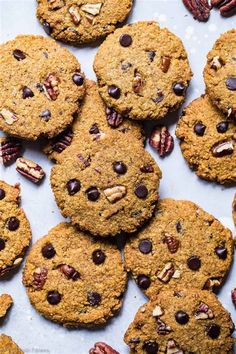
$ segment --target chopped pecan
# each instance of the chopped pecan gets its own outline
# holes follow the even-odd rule
[[[81,6],[81,10],[91,15],[95,16],[99,14],[101,10],[102,4],[103,3],[99,3],[95,4],[85,4]]]
[[[95,342],[94,348],[90,349],[89,354],[119,354],[118,352],[108,345],[106,343],[102,342],[97,342],[96,344]]]
[[[45,177],[45,173],[41,167],[39,165],[32,161],[21,157],[22,158],[18,158],[16,162],[16,170],[25,177],[29,179],[31,182],[35,183],[39,183]]]
[[[168,250],[169,248],[170,253],[176,253],[178,250],[180,244],[179,240],[178,240],[174,237],[168,234],[165,234],[162,240],[163,242],[163,243],[167,244]]]
[[[220,10],[221,15],[226,17],[235,14],[236,10],[236,0],[211,0],[211,5],[214,7],[218,7]]]
[[[214,144],[212,148],[212,153],[214,157],[222,157],[227,156],[233,154],[234,150],[234,145],[232,141],[230,140],[221,142]]]
[[[152,131],[149,141],[150,145],[157,151],[160,156],[160,157],[164,157],[172,152],[172,151],[174,147],[174,141],[167,128],[168,127],[162,126],[155,126]]]
[[[59,94],[59,85],[60,81],[56,76],[55,74],[51,73],[49,73],[44,82],[43,89],[46,96],[51,100],[56,100]]]
[[[159,317],[163,315],[164,313],[164,312],[160,306],[156,306],[153,311],[152,315],[154,316],[152,317]]]
[[[219,279],[215,278],[212,278],[208,279],[204,285],[204,288],[202,289],[207,290],[213,290],[213,291],[218,289],[220,287],[221,283],[221,281]]]
[[[11,112],[11,111],[4,108],[0,111],[0,118],[3,118],[6,124],[10,125],[14,124],[14,122],[18,120],[18,119],[15,113]]]
[[[49,9],[54,11],[59,9],[63,7],[65,4],[64,0],[49,0]]]
[[[118,201],[124,197],[126,195],[127,191],[125,186],[116,186],[112,188],[106,188],[108,189],[104,190],[104,193],[107,199],[108,199],[110,203],[114,203]]]
[[[6,137],[4,138],[0,138],[0,164],[1,162],[5,165],[8,165],[15,161],[20,155],[22,148],[22,146],[19,140],[12,138]]]
[[[203,302],[200,302],[198,309],[196,311],[195,315],[196,319],[201,320],[207,319],[211,319],[215,317],[214,316],[213,312],[209,307],[208,305]]]
[[[79,279],[80,277],[80,276],[79,272],[75,270],[76,269],[71,266],[64,264],[59,266],[59,270],[69,279],[71,279],[75,281]]]
[[[183,3],[192,14],[194,18],[195,19],[199,21],[206,21],[209,19],[211,7],[208,0],[183,0]]]
[[[171,61],[170,57],[164,56],[162,56],[161,59],[161,70],[165,73],[167,73],[169,69]]]
[[[79,160],[83,163],[84,167],[86,167],[90,166],[91,158],[90,160],[90,156],[88,159],[84,158],[85,157],[81,154],[79,154],[77,155]]]
[[[78,25],[80,23],[81,19],[80,13],[79,12],[79,8],[76,6],[71,6],[68,11],[69,11],[70,14],[75,25]]]
[[[48,272],[47,268],[43,267],[39,268],[36,269],[33,274],[33,280],[32,285],[35,289],[40,290],[42,289],[47,279],[47,276]]]
[[[150,173],[154,172],[154,169],[152,165],[145,165],[140,167],[140,171],[144,173]]]
[[[113,109],[114,108],[108,108],[108,106],[106,110],[107,120],[108,124],[113,128],[116,128],[122,124],[124,120],[124,117]]]
[[[142,79],[142,76],[141,75],[137,70],[136,68],[134,72],[134,77],[132,85],[133,91],[137,94],[139,94],[141,92],[144,82]]]
[[[223,58],[222,60],[219,56],[215,56],[212,60],[210,64],[210,67],[216,71],[220,69],[224,64]]]
[[[170,262],[168,262],[162,270],[158,275],[159,276],[157,276],[159,280],[165,283],[168,283],[171,279],[173,276],[175,272],[175,270],[174,265]]]
[[[170,326],[169,326],[163,321],[158,318],[157,321],[157,330],[158,334],[162,335],[166,335],[170,333],[172,330]]]
[[[72,129],[69,127],[55,138],[52,141],[52,150],[57,151],[55,152],[59,153],[63,152],[68,146],[70,146],[73,139],[73,134],[74,136]]]
[[[179,347],[175,341],[171,339],[169,339],[167,343],[166,354],[184,354],[184,353]]]

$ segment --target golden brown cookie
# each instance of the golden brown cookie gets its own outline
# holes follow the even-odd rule
[[[133,237],[128,240],[125,249],[125,261],[127,270],[131,271],[139,287],[145,292],[148,297],[151,297],[164,289],[174,289],[177,287],[187,287],[211,290],[215,290],[221,286],[230,268],[233,258],[234,245],[232,235],[229,229],[226,229],[219,221],[195,204],[189,201],[178,201],[171,199],[164,199],[159,202],[155,216],[146,227]]]
[[[124,338],[126,343],[131,349],[130,353],[135,354],[154,354],[158,353],[173,354],[188,354],[192,353],[201,354],[233,354],[233,345],[235,341],[231,336],[235,328],[229,313],[223,307],[217,298],[213,293],[192,288],[190,289],[179,288],[171,290],[164,291],[157,295],[149,302],[141,307],[138,311],[133,321],[127,331]]]
[[[112,107],[122,114],[127,115],[131,118],[136,120],[157,119],[165,117],[168,112],[173,110],[177,110],[183,102],[192,74],[189,64],[187,54],[180,39],[167,29],[161,29],[156,22],[138,22],[131,25],[128,25],[116,30],[113,34],[109,35],[100,47],[94,61],[94,69],[97,76],[100,94],[108,106]]]
[[[14,343],[11,337],[4,334],[1,334],[0,337],[0,353],[3,354],[24,354],[24,352],[19,348],[15,342]]]
[[[61,323],[65,326],[79,327],[83,326],[88,327],[105,324],[109,318],[113,317],[120,309],[123,301],[122,296],[125,290],[127,277],[123,266],[120,252],[115,244],[95,239],[88,235],[78,230],[69,224],[61,223],[48,232],[50,233],[36,242],[27,258],[23,279],[31,303],[37,310],[41,314],[51,320]]]
[[[60,46],[53,40],[41,36],[23,35],[0,46],[0,89],[1,93],[0,98],[0,129],[9,134],[30,140],[34,140],[41,136],[53,137],[65,129],[67,125],[71,123],[74,115],[78,110],[82,98],[84,93],[84,78],[81,72],[80,65],[76,58],[66,49]]]
[[[6,316],[6,315],[8,311],[12,305],[13,304],[13,300],[11,296],[8,294],[3,294],[1,295],[0,296],[0,319]]]
[[[232,205],[232,211],[234,223],[236,226],[236,195],[235,193],[234,199]]]
[[[37,13],[38,18],[42,24],[44,29],[47,34],[61,41],[75,45],[91,42],[104,37],[108,34],[114,31],[117,26],[125,20],[129,13],[133,4],[133,0],[75,0],[37,0],[38,4]]]
[[[180,140],[180,146],[184,157],[189,165],[196,173],[200,177],[210,181],[214,181],[223,184],[236,183],[236,125],[234,121],[225,117],[211,102],[209,96],[205,95],[195,100],[184,110],[183,115],[179,121],[176,131],[176,135]]]

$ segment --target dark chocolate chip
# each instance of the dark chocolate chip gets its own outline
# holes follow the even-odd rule
[[[76,179],[70,179],[72,180],[68,181],[66,187],[69,195],[72,196],[79,192],[81,187],[80,181]]]
[[[141,253],[145,254],[149,254],[152,250],[152,242],[149,240],[141,240],[139,244],[139,249]]]
[[[98,306],[101,302],[101,297],[99,293],[95,292],[89,292],[87,298],[88,301],[91,306]]]
[[[147,354],[156,354],[158,351],[159,347],[157,343],[153,341],[148,341],[150,342],[145,342],[143,346],[143,350],[145,350]]]
[[[119,99],[121,94],[121,93],[120,89],[116,86],[114,85],[112,85],[108,87],[108,93],[112,98]]]
[[[14,231],[18,229],[20,224],[20,222],[18,218],[14,217],[10,217],[7,221],[6,226],[7,224],[7,228],[11,231]]]
[[[44,21],[43,24],[43,28],[45,32],[49,35],[51,35],[52,31],[52,29],[50,25],[47,21]]]
[[[51,117],[51,113],[50,110],[46,109],[48,110],[44,110],[40,115],[40,119],[41,118],[46,122],[48,122],[49,121]]]
[[[151,283],[151,281],[149,277],[145,275],[139,275],[137,279],[138,286],[142,289],[146,290],[147,289],[150,287]]]
[[[26,57],[26,55],[20,50],[17,49],[13,51],[13,55],[16,60],[21,61],[25,59]]]
[[[89,130],[89,133],[92,134],[98,134],[99,133],[99,129],[97,124],[95,124],[97,123],[93,124]]]
[[[196,271],[197,269],[198,271],[201,266],[201,261],[199,257],[197,256],[191,256],[187,261],[188,267],[192,270]]]
[[[26,87],[23,87],[22,91],[22,95],[23,99],[31,98],[35,96],[34,95],[33,91],[29,88],[25,86]]]
[[[183,311],[178,311],[177,313],[176,311],[175,318],[176,320],[179,324],[184,325],[188,323],[189,319],[189,315]]]
[[[60,303],[61,299],[61,296],[59,292],[57,291],[49,291],[47,295],[47,300],[49,304],[54,305],[58,305],[56,304]]]
[[[178,233],[181,233],[182,231],[182,225],[180,221],[178,221],[176,225],[176,229]]]
[[[5,194],[6,195],[4,190],[0,188],[0,200],[1,200],[5,198]]]
[[[225,260],[227,257],[227,253],[228,253],[226,248],[222,246],[219,246],[215,248],[215,252],[218,257],[223,260]]]
[[[219,123],[218,123],[216,127],[218,133],[224,133],[228,130],[229,124],[227,121],[223,121]]]
[[[156,52],[154,51],[148,51],[147,54],[150,61],[153,62],[156,55]]]
[[[179,96],[184,96],[186,91],[186,88],[183,83],[179,82],[180,83],[175,83],[173,86],[173,90],[176,95]]]
[[[221,330],[220,331],[220,326],[216,324],[213,324],[207,327],[207,335],[213,339],[217,339],[219,337]]]
[[[121,45],[121,46],[125,47],[129,47],[132,43],[132,37],[128,34],[123,34],[122,36],[121,34],[119,41]]]
[[[114,162],[113,165],[113,169],[117,174],[121,174],[121,175],[126,173],[127,171],[127,167],[123,162],[119,161],[118,162]]]
[[[194,133],[195,131],[196,135],[201,136],[203,136],[205,132],[206,128],[206,126],[204,124],[200,123],[196,123],[194,127]]]
[[[43,246],[41,251],[44,258],[50,259],[54,257],[56,253],[56,252],[52,244],[51,243],[48,243],[44,246]]]
[[[91,187],[86,191],[87,195],[87,198],[91,201],[95,201],[99,198],[100,194],[100,193],[96,187]]]
[[[138,198],[143,199],[145,199],[148,195],[148,190],[146,186],[144,185],[140,185],[138,186],[137,186],[135,190],[135,194]]]
[[[234,91],[236,90],[236,78],[234,77],[229,77],[226,81],[226,86],[229,90]]]
[[[72,76],[72,78],[74,83],[78,86],[82,86],[84,82],[84,78],[82,74],[76,73]]]
[[[97,265],[99,265],[103,263],[104,263],[104,262],[106,258],[106,256],[104,252],[100,250],[97,250],[93,252],[92,257],[93,262]]]
[[[2,251],[5,247],[5,240],[2,238],[0,238],[0,251]]]

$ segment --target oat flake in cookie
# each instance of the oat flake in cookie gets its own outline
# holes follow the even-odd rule
[[[79,144],[84,145],[84,140],[87,139],[87,144],[92,145],[96,144],[96,141],[102,138],[105,134],[108,135],[112,133],[117,134],[118,137],[122,136],[131,142],[135,139],[139,140],[142,146],[144,142],[144,137],[140,125],[136,122],[129,120],[113,110],[106,107],[101,98],[98,92],[97,86],[95,82],[86,79],[85,88],[86,86],[86,93],[83,101],[82,106],[77,118],[73,122],[72,126],[68,128],[58,136],[50,140],[44,148],[45,154],[52,160],[59,162],[63,160],[68,147],[74,144]]]
[[[23,281],[32,305],[36,308],[39,313],[49,319],[60,323],[68,327],[92,327],[98,325],[103,325],[118,312],[122,305],[122,296],[125,290],[127,277],[122,261],[120,252],[115,244],[95,239],[91,236],[79,231],[74,227],[69,224],[61,223],[49,231],[48,235],[40,239],[33,247],[27,259],[24,271]]]
[[[180,140],[180,146],[184,157],[190,166],[196,173],[200,177],[210,181],[214,181],[223,184],[236,183],[236,124],[232,118],[227,118],[212,104],[208,94],[195,100],[184,110],[183,115],[177,124],[176,135]]]
[[[104,137],[91,147],[85,142],[84,147],[74,145],[68,148],[66,158],[60,163],[53,167],[51,175],[51,185],[58,205],[61,210],[63,216],[71,218],[72,223],[78,225],[81,229],[89,231],[94,235],[107,236],[114,236],[122,231],[127,232],[133,232],[141,225],[152,216],[158,197],[158,189],[161,172],[152,157],[140,145],[139,141],[134,140],[132,146],[128,146],[126,138],[122,135],[119,139],[116,134]]]
[[[0,353],[7,354],[24,354],[24,353],[12,339],[11,337],[4,334],[1,334],[0,337]]]
[[[177,201],[170,199],[165,199],[160,201],[157,207],[156,215],[144,229],[136,235],[128,240],[125,249],[125,261],[127,270],[131,271],[139,287],[150,297],[164,289],[174,289],[177,287],[195,287],[201,289],[214,290],[221,286],[230,268],[233,258],[233,239],[230,230],[226,229],[219,221],[192,202],[188,201]]]
[[[214,45],[212,49],[209,53],[207,59],[207,63],[204,71],[204,75],[207,91],[213,103],[223,112],[227,115],[235,117],[236,115],[236,45],[236,29],[229,30],[230,31],[223,33]]]
[[[229,313],[223,307],[217,298],[213,293],[196,289],[189,289],[179,288],[174,290],[164,291],[157,295],[149,302],[141,307],[138,311],[133,321],[130,325],[124,337],[126,343],[130,348],[132,354],[154,354],[158,353],[173,354],[188,354],[192,353],[205,354],[233,354],[233,348],[234,340],[231,336],[234,330],[234,325]]]
[[[72,122],[74,114],[78,111],[79,105],[84,93],[84,78],[80,70],[80,65],[75,57],[66,49],[60,46],[54,40],[38,36],[27,35],[15,37],[16,39],[0,45],[0,89],[1,93],[0,98],[0,129],[9,134],[30,140],[34,140],[41,136],[45,136],[52,137],[60,133],[66,126]]]
[[[129,115],[130,118],[138,120],[153,119],[158,119],[164,117],[170,111],[178,109],[184,100],[187,88],[192,75],[188,60],[187,55],[181,40],[167,29],[161,29],[156,22],[139,22],[134,24],[125,26],[117,30],[112,34],[108,36],[99,49],[94,62],[94,69],[97,76],[100,94],[109,107],[113,107],[120,113]]]
[[[104,37],[115,30],[116,26],[123,22],[128,15],[132,7],[133,0],[51,0],[38,0],[37,16],[43,26],[46,33],[59,40],[75,45],[91,42]]]
[[[0,180],[0,277],[1,277],[20,265],[23,260],[23,257],[31,241],[31,228],[23,210],[19,208],[20,196],[20,190],[19,186],[11,186]]]

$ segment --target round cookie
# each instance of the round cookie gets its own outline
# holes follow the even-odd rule
[[[23,257],[31,241],[31,231],[29,223],[23,210],[19,208],[20,198],[20,190],[19,185],[11,186],[0,180],[0,277],[4,276],[7,273],[20,265],[23,260]]]
[[[229,116],[236,117],[236,68],[235,64],[236,56],[236,30],[233,29],[222,34],[216,42],[207,57],[207,62],[206,66],[204,70],[204,77],[206,85],[207,91],[213,103],[222,111]]]
[[[184,157],[190,166],[196,173],[200,177],[210,181],[214,181],[223,184],[236,183],[236,125],[234,121],[226,118],[211,102],[208,96],[206,95],[195,100],[184,110],[183,115],[177,126],[176,135],[180,140],[180,146]]]
[[[177,287],[193,287],[201,289],[216,290],[221,286],[224,281],[232,263],[234,246],[231,232],[222,225],[219,221],[195,204],[189,201],[178,201],[170,199],[164,199],[159,202],[155,216],[146,227],[134,237],[130,238],[127,242],[125,249],[125,261],[127,270],[132,272],[135,280],[140,288],[145,292],[148,297],[151,297],[164,289],[172,289]]]
[[[130,346],[130,353],[147,354],[153,354],[160,353],[173,354],[196,353],[207,354],[211,353],[218,354],[233,354],[233,348],[234,340],[231,336],[234,330],[234,325],[229,313],[221,304],[217,298],[213,293],[196,289],[179,289],[163,291],[146,304],[139,309],[133,321],[129,327],[124,337],[126,344]]]
[[[139,142],[134,140],[132,146],[128,147],[125,137],[119,137],[110,135],[97,140],[95,144],[89,148],[89,143],[85,143],[83,147],[74,145],[70,148],[68,148],[66,157],[61,163],[54,166],[51,173],[51,183],[56,201],[64,217],[70,217],[72,223],[77,225],[83,230],[89,231],[96,236],[114,236],[122,231],[127,232],[134,232],[141,225],[152,216],[158,197],[158,189],[161,172],[152,157],[141,147]]]
[[[4,334],[0,334],[0,353],[7,354],[24,354],[24,353],[17,345],[12,339],[11,337]]]
[[[0,129],[9,134],[30,140],[34,140],[41,136],[53,137],[65,129],[67,125],[71,123],[74,115],[78,110],[82,98],[84,93],[84,78],[80,70],[80,65],[75,57],[66,49],[60,46],[51,39],[40,36],[27,35],[23,35],[0,46],[1,55],[0,60]]]
[[[234,199],[232,205],[232,213],[235,226],[236,224],[236,195],[235,193]]]
[[[75,45],[91,42],[104,37],[115,30],[116,26],[123,22],[128,15],[132,7],[133,0],[75,0],[37,0],[38,3],[37,16],[44,28],[47,34],[61,41]]]
[[[125,290],[127,277],[122,261],[120,252],[115,244],[99,240],[99,241],[84,233],[67,223],[61,223],[48,232],[50,233],[36,242],[29,254],[24,271],[23,282],[26,287],[29,298],[31,303],[40,314],[51,320],[61,323],[65,326],[70,327],[89,327],[93,326],[104,325],[108,319],[114,316],[122,306],[122,297]]]
[[[64,156],[64,152],[68,146],[75,144],[84,144],[84,139],[87,139],[88,144],[93,145],[100,136],[106,134],[116,133],[119,138],[119,135],[125,136],[127,140],[133,141],[133,139],[139,140],[142,146],[144,142],[144,135],[139,124],[124,117],[117,113],[112,109],[106,107],[98,92],[97,86],[94,81],[86,80],[85,86],[86,88],[86,94],[80,111],[77,118],[74,121],[71,127],[66,129],[63,133],[49,141],[44,148],[44,153],[52,160],[59,162],[63,160]]]
[[[137,120],[154,119],[164,118],[169,111],[178,109],[184,100],[187,88],[192,75],[188,60],[187,54],[180,39],[167,29],[161,29],[156,22],[139,22],[117,29],[113,34],[109,35],[100,47],[94,61],[94,69],[97,76],[100,94],[108,106],[112,107],[120,113],[127,115],[131,118]]]

